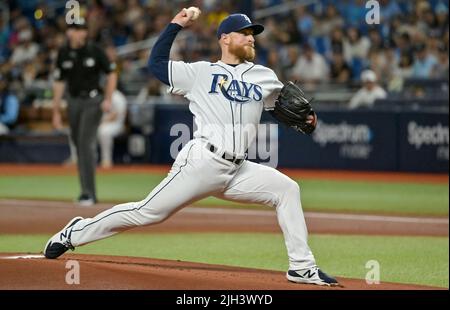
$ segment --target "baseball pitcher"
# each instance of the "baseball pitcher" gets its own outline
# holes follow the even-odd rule
[[[289,267],[286,277],[291,282],[333,286],[338,285],[337,280],[319,270],[307,242],[308,233],[302,209],[298,184],[278,170],[246,160],[246,151],[255,139],[263,108],[269,110],[275,118],[298,131],[308,134],[312,133],[317,123],[317,117],[300,88],[292,83],[283,85],[271,69],[252,63],[255,57],[254,37],[264,30],[263,25],[255,24],[244,14],[232,14],[222,21],[217,30],[217,39],[222,52],[221,59],[214,63],[203,61],[192,63],[169,60],[171,46],[178,32],[194,23],[192,10],[183,10],[176,15],[160,36],[153,48],[149,61],[149,68],[160,81],[168,85],[170,92],[182,95],[190,101],[189,108],[194,116],[196,127],[193,140],[186,144],[177,157],[166,178],[142,201],[120,204],[91,218],[76,217],[48,241],[43,254],[48,258],[57,258],[68,250],[115,234],[134,227],[160,223],[182,208],[200,199],[211,196],[238,202],[263,204],[274,208],[283,233],[289,259]]]

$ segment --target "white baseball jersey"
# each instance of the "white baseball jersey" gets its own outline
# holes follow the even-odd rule
[[[203,61],[192,63],[187,63],[180,61],[169,61],[169,72],[170,92],[175,94],[184,95],[190,102],[189,107],[194,116],[194,121],[196,128],[194,135],[195,139],[201,137],[230,154],[242,156],[253,142],[256,136],[256,130],[260,120],[263,108],[268,109],[273,108],[275,99],[283,85],[272,70],[263,66],[254,64],[250,62],[245,62],[236,66],[231,66],[220,61],[213,63]]]

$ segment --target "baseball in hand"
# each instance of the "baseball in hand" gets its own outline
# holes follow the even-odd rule
[[[191,20],[196,20],[199,16],[201,14],[201,10],[197,7],[192,6],[186,9],[184,9],[187,13],[187,11],[191,11],[193,13],[191,13],[192,15]]]

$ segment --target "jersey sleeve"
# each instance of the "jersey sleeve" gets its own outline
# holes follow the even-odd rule
[[[202,62],[191,63],[187,63],[180,61],[169,61],[168,72],[170,87],[168,91],[171,93],[181,95],[185,95],[190,92],[193,88],[200,72],[200,68],[202,67]]]
[[[270,71],[271,76],[272,74],[272,78],[271,83],[269,83],[267,91],[268,93],[264,100],[264,108],[266,111],[271,110],[273,110],[275,106],[275,101],[277,98],[283,86],[284,86],[282,82],[280,82],[276,74],[271,70]]]
[[[97,56],[99,64],[101,71],[107,74],[111,73],[111,72],[115,71],[116,67],[116,66],[115,62],[111,62],[108,58],[104,51],[97,47]]]
[[[62,49],[60,49],[57,57],[55,67],[53,72],[53,76],[54,80],[59,81],[63,81],[65,78],[64,69],[63,71],[62,62]]]

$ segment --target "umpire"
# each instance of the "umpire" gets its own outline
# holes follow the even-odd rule
[[[88,31],[86,22],[83,18],[78,24],[69,24],[66,32],[68,43],[59,50],[56,66],[54,73],[53,98],[53,126],[57,129],[62,129],[62,124],[60,108],[60,103],[67,85],[68,118],[71,138],[75,146],[78,159],[78,169],[81,191],[78,201],[81,206],[90,206],[97,202],[95,183],[95,174],[97,155],[96,140],[97,130],[100,123],[103,111],[108,112],[111,107],[112,94],[116,87],[117,81],[117,75],[115,71],[115,63],[110,62],[101,48],[87,39]],[[102,73],[107,75],[104,90],[100,86],[100,80]]]

